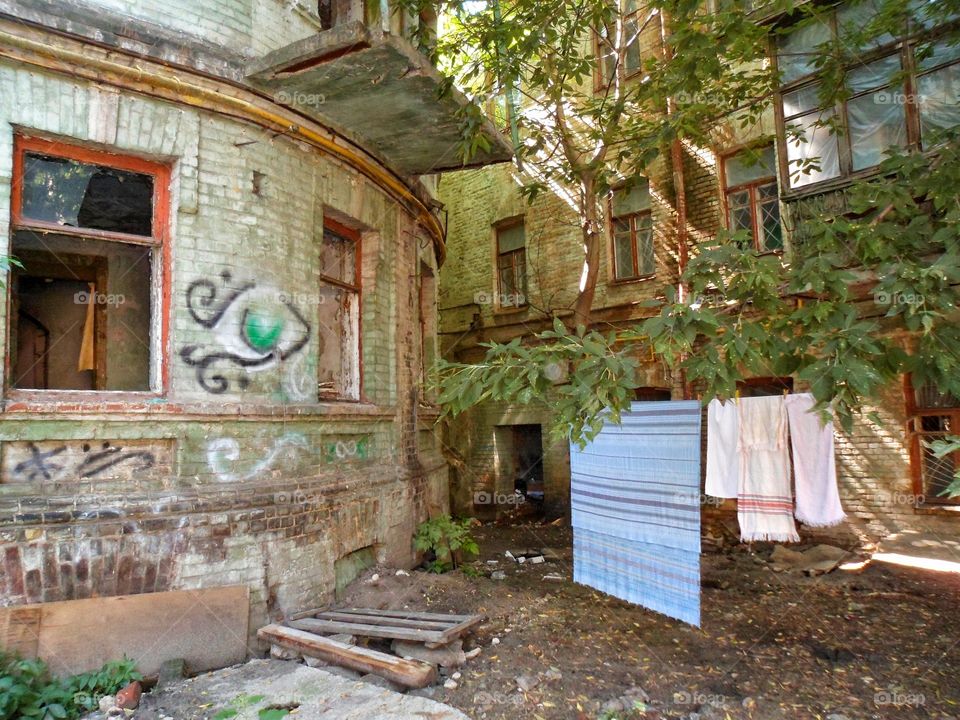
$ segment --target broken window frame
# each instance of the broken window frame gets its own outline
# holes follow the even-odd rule
[[[324,218],[324,235],[329,233],[354,244],[354,256],[353,283],[327,275],[322,272],[318,273],[320,283],[326,283],[352,296],[351,305],[355,307],[356,323],[354,334],[349,343],[350,347],[341,346],[341,351],[355,354],[351,366],[352,378],[340,380],[340,387],[333,391],[326,390],[320,387],[319,378],[317,389],[319,402],[360,402],[363,398],[362,347],[362,292],[361,271],[362,235],[359,230],[332,219]],[[350,394],[350,386],[355,386],[355,392]]]
[[[740,149],[724,154],[721,159],[724,210],[728,230],[735,232],[733,210],[748,206],[751,216],[751,232],[753,249],[761,253],[783,253],[783,227],[779,204],[779,187],[774,168],[772,174],[762,175],[748,181],[732,186],[728,185],[727,163],[738,156],[751,151],[748,149]],[[776,205],[780,237],[780,247],[768,248],[766,242],[767,234],[763,219],[763,205]],[[748,202],[746,206],[734,206],[733,196],[744,192],[748,193]],[[774,192],[772,196],[763,196],[762,191],[772,187]],[[762,153],[763,148],[758,148],[757,152]]]
[[[7,282],[6,295],[7,318],[4,369],[4,393],[6,397],[45,402],[69,397],[81,401],[97,401],[98,396],[108,396],[113,400],[164,396],[169,388],[170,365],[165,351],[169,346],[171,291],[169,284],[171,257],[169,230],[171,168],[168,164],[128,154],[89,147],[61,140],[53,140],[25,133],[16,133],[14,137],[11,191],[11,243],[17,232],[52,234],[81,241],[91,239],[151,248],[151,292],[148,390],[110,390],[97,388],[93,390],[16,388],[12,382],[13,360],[11,349],[15,303],[12,283]],[[26,154],[37,154],[134,173],[148,175],[153,178],[151,233],[146,235],[70,226],[29,217],[23,211],[23,182]],[[103,326],[103,308],[97,306],[95,313],[98,340]],[[103,369],[98,366],[96,373],[99,385],[102,381]],[[103,355],[98,348],[98,363]]]
[[[785,112],[784,96],[797,91],[815,88],[823,80],[817,69],[800,75],[781,85],[776,94],[774,105],[777,145],[777,156],[784,183],[784,195],[790,197],[801,196],[848,185],[855,180],[877,174],[880,164],[855,169],[848,108],[850,104],[872,94],[887,93],[895,104],[903,98],[903,128],[905,135],[903,149],[931,148],[923,146],[921,114],[919,108],[918,79],[960,64],[960,57],[934,67],[922,68],[917,65],[917,50],[921,45],[938,43],[955,22],[927,30],[915,23],[904,35],[865,49],[855,63],[846,68],[848,74],[871,63],[894,57],[900,62],[900,72],[880,85],[848,91],[849,97],[837,101],[834,106],[814,105],[790,115]],[[793,122],[818,114],[817,120],[833,119],[840,131],[830,134],[830,142],[836,144],[837,160],[837,174],[814,181],[804,179],[809,175],[800,175],[795,184],[793,178],[800,168],[789,160],[788,149],[793,143],[788,139],[786,130]],[[830,42],[837,42],[839,31],[839,11],[855,3],[844,3],[828,11]],[[770,43],[770,58],[776,70],[780,70],[781,44],[772,36]],[[819,127],[813,133],[830,133],[829,127]]]
[[[523,216],[502,221],[494,226],[495,240],[495,272],[497,292],[495,306],[496,310],[512,311],[521,310],[527,307],[527,296],[528,286],[526,254],[526,228]],[[522,228],[524,234],[523,245],[517,248],[501,251],[501,237],[504,232],[518,227]],[[508,269],[513,280],[514,288],[510,293],[503,285],[501,273]],[[515,301],[508,299],[516,295]]]
[[[924,447],[924,443],[933,440],[942,439],[951,434],[957,434],[960,427],[960,400],[954,398],[952,405],[938,406],[923,406],[917,399],[918,394],[911,375],[907,374],[904,378],[904,389],[907,418],[907,442],[909,451],[912,486],[914,495],[920,505],[947,507],[960,506],[960,497],[951,498],[928,492],[927,483],[925,476],[926,464],[930,451]],[[924,418],[948,418],[951,430],[928,430],[923,427]],[[960,466],[960,451],[951,454],[950,458],[954,469]],[[947,394],[941,394],[945,399]]]

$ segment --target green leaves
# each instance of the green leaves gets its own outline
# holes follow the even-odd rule
[[[423,522],[418,527],[414,537],[414,547],[419,552],[428,551],[435,557],[427,563],[428,571],[440,574],[456,568],[462,555],[475,555],[479,553],[479,547],[469,531],[475,521],[471,518],[456,520],[447,515],[441,515]]]

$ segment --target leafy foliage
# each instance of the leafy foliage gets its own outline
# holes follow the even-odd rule
[[[414,545],[416,550],[421,552],[426,551],[433,553],[434,557],[427,567],[431,572],[442,573],[454,569],[458,566],[458,557],[464,554],[473,555],[479,553],[479,547],[469,531],[475,521],[471,518],[456,520],[448,515],[441,515],[423,522],[419,525],[414,537]]]
[[[80,716],[96,708],[100,697],[113,694],[132,681],[142,679],[132,660],[126,659],[109,662],[97,671],[83,673],[60,679],[52,676],[43,660],[25,660],[9,654],[1,654],[0,659],[0,720],[69,720]]]

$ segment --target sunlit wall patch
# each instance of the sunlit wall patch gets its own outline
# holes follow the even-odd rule
[[[270,286],[260,286],[254,281],[234,282],[230,272],[223,271],[219,283],[203,278],[192,281],[185,292],[188,312],[195,323],[210,332],[211,338],[209,344],[192,344],[184,346],[180,352],[181,359],[195,370],[198,383],[206,391],[213,394],[224,394],[234,381],[241,390],[249,386],[249,374],[272,368],[303,351],[311,337],[312,329],[309,322],[282,291]],[[227,376],[225,369],[229,365],[238,369],[233,378]]]

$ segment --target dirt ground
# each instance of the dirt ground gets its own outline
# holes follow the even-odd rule
[[[696,629],[572,582],[571,529],[557,525],[528,524],[517,526],[486,525],[475,529],[482,556],[465,570],[438,576],[419,571],[404,576],[380,569],[375,581],[370,571],[348,589],[343,605],[484,613],[488,619],[465,645],[483,650],[462,669],[457,689],[433,688],[428,693],[478,719],[562,718],[593,719],[777,720],[783,718],[834,720],[960,718],[960,576],[870,564],[858,572],[838,570],[820,577],[774,572],[767,562],[772,546],[736,547],[703,555],[702,629]],[[553,548],[560,558],[540,565],[519,565],[503,556],[506,549]],[[561,573],[563,581],[543,580],[547,573]],[[489,577],[496,570],[506,573],[504,580]]]

